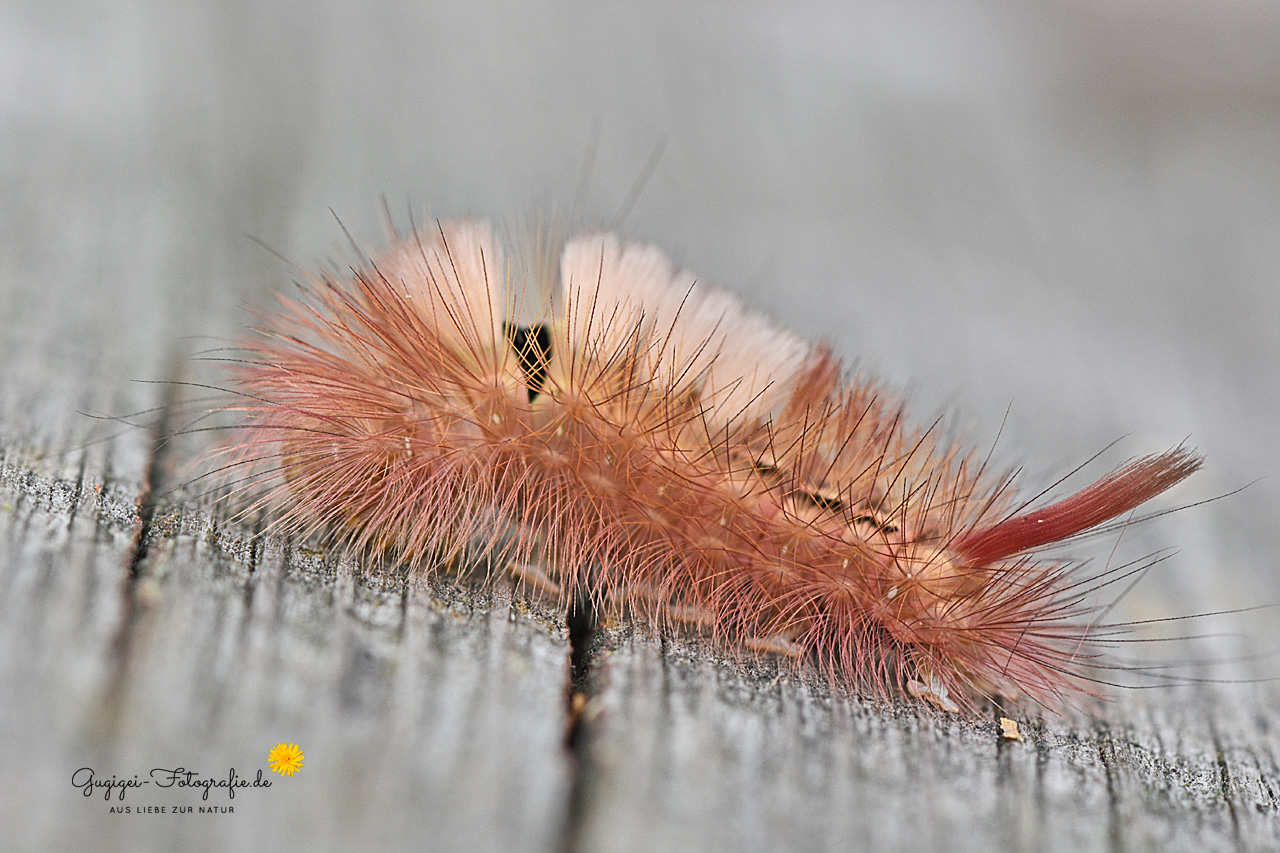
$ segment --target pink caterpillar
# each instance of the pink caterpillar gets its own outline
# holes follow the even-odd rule
[[[234,376],[248,423],[231,451],[252,482],[272,481],[259,500],[277,510],[279,526],[298,535],[322,531],[359,553],[386,552],[414,566],[427,567],[473,543],[516,531],[504,555],[521,581],[554,590],[566,608],[586,593],[596,606],[668,626],[696,624],[718,641],[815,662],[833,682],[885,698],[907,693],[945,710],[974,712],[982,698],[1001,695],[1052,708],[1090,691],[1089,665],[1099,654],[1103,626],[1091,624],[1091,596],[1109,576],[1076,579],[1064,562],[1036,558],[1035,552],[1129,511],[1196,471],[1201,460],[1186,448],[1132,461],[1066,499],[1029,511],[1012,501],[1009,478],[992,477],[975,456],[907,423],[901,406],[861,379],[848,379],[828,349],[807,343],[673,266],[660,251],[599,232],[577,236],[528,286],[557,290],[538,322],[522,328],[509,321],[508,268],[487,224],[448,220],[403,238],[348,277],[317,277],[249,343]]]

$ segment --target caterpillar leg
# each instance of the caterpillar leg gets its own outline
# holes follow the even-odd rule
[[[639,583],[633,583],[626,586],[613,589],[608,592],[606,603],[608,611],[619,614],[628,613],[661,622],[672,627],[699,630],[714,626],[716,619],[714,612],[698,605],[673,602],[650,585]]]
[[[951,713],[960,713],[961,709],[950,696],[946,688],[934,677],[930,677],[928,685],[915,679],[908,680],[906,686],[907,692],[917,699],[928,702],[940,710]]]
[[[668,617],[673,624],[699,630],[715,625],[715,616],[710,610],[694,605],[670,605],[667,610]]]
[[[517,584],[521,589],[532,588],[559,598],[563,587],[544,572],[540,567],[531,563],[519,561],[512,561],[508,567],[508,571],[515,577]]]
[[[743,640],[743,645],[754,652],[779,655],[794,660],[800,660],[804,655],[804,650],[782,634],[776,634],[765,637],[750,637]]]
[[[646,611],[661,613],[666,623],[673,627],[681,627],[699,631],[715,627],[718,620],[716,614],[709,609],[695,604],[673,603],[648,585],[634,584],[621,591],[616,592],[611,598],[611,603],[623,609]],[[781,633],[769,636],[749,637],[742,641],[742,645],[754,652],[778,655],[797,661],[804,656],[804,650]]]

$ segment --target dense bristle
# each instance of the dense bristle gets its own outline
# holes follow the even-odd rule
[[[1010,515],[1007,481],[989,478],[967,453],[908,423],[900,406],[862,379],[847,379],[828,348],[807,343],[671,264],[659,250],[591,233],[564,244],[555,314],[530,325],[503,310],[512,303],[500,248],[484,223],[447,222],[398,242],[346,280],[319,280],[300,303],[287,301],[236,372],[249,423],[233,453],[285,529],[301,534],[324,532],[357,551],[389,553],[423,570],[473,543],[514,537],[503,555],[522,577],[557,590],[565,607],[584,592],[599,605],[668,627],[693,624],[723,643],[785,652],[816,664],[836,683],[889,698],[907,693],[947,709],[973,709],[978,698],[999,693],[1054,707],[1085,690],[1092,628],[1065,567],[1029,553],[1130,510],[1189,475],[1200,461],[1184,448],[1131,463],[1071,497],[1030,513]]]
[[[562,265],[563,284],[562,301],[571,325],[573,346],[599,349],[612,332],[637,333],[644,344],[638,355],[642,378],[669,393],[680,387],[695,388],[712,422],[723,426],[741,417],[756,421],[785,400],[797,376],[810,358],[811,345],[747,308],[733,295],[701,283],[689,271],[676,272],[665,255],[651,246],[624,245],[612,234],[594,234],[572,240],[566,245]]]
[[[1186,478],[1200,467],[1202,459],[1187,448],[1176,448],[1165,453],[1136,460],[1117,469],[1077,493],[1043,508],[1007,519],[991,526],[971,531],[952,543],[952,549],[974,563],[990,563],[1068,538],[1132,510]]]

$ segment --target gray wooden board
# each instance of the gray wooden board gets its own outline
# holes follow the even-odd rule
[[[41,477],[7,464],[0,473],[0,582],[2,586],[5,761],[10,776],[0,807],[10,849],[248,849],[300,845],[315,849],[551,849],[562,831],[561,804],[567,797],[570,762],[562,747],[567,641],[562,627],[544,611],[515,598],[502,583],[487,591],[395,577],[357,575],[353,564],[218,527],[207,514],[171,507],[153,519],[136,583],[127,582],[140,522],[131,496],[90,473],[76,481]],[[100,794],[87,799],[71,788],[71,772],[88,765],[102,778],[181,767],[224,778],[231,766],[252,779],[276,742],[298,742],[306,754],[303,773],[233,799],[138,789],[121,804],[133,806],[230,805],[231,819],[113,814]]]
[[[663,640],[642,629],[627,627],[608,632],[599,645],[598,692],[585,711],[592,772],[582,847],[592,850],[1187,850],[1275,849],[1280,843],[1276,814],[1275,711],[1250,715],[1198,696],[1169,697],[1151,706],[1138,702],[1095,718],[1020,717],[1023,741],[1004,740],[995,721],[967,721],[905,708],[876,707],[765,666],[742,666],[695,643]]]
[[[64,849],[92,844],[114,849],[260,849],[301,844],[329,849],[458,849],[709,850],[836,849],[1267,850],[1280,845],[1276,808],[1275,711],[1245,711],[1191,689],[1090,719],[1022,718],[1023,743],[1003,740],[993,722],[969,722],[904,707],[877,707],[763,662],[744,662],[693,640],[656,637],[642,627],[610,623],[593,643],[576,761],[565,750],[568,643],[552,612],[497,585],[493,591],[358,573],[352,563],[220,528],[207,514],[174,506],[154,518],[136,587],[125,583],[140,521],[129,491],[92,475],[60,479],[8,464],[0,471],[3,707],[8,787],[0,807],[18,849]],[[88,764],[127,776],[131,767],[261,768],[267,747],[282,739],[307,745],[305,770],[263,794],[241,793],[233,819],[110,815],[106,802],[71,791],[69,771]],[[196,797],[150,793],[130,798],[131,806],[200,804]]]
[[[564,614],[499,582],[458,586],[256,534],[180,486],[216,437],[200,432],[154,448],[155,407],[179,400],[167,421],[180,428],[198,415],[200,391],[167,380],[217,381],[217,370],[188,357],[232,338],[291,272],[246,233],[310,268],[342,251],[332,206],[361,243],[378,245],[379,203],[513,222],[539,198],[571,198],[596,125],[601,139],[583,220],[610,223],[657,139],[668,149],[623,228],[883,375],[914,398],[920,420],[954,403],[960,425],[1009,465],[1024,464],[1029,494],[1122,434],[1132,437],[1090,470],[1191,437],[1209,464],[1156,508],[1246,491],[1126,532],[1078,547],[1094,563],[1180,548],[1125,600],[1118,617],[1145,619],[1279,602],[1280,423],[1280,158],[1280,15],[1271,6],[1056,4],[845,2],[740,7],[651,1],[582,8],[570,3],[131,2],[15,0],[0,7],[0,839],[3,849],[1117,850],[1280,850],[1280,786],[1274,609],[1165,626],[1165,634],[1213,634],[1184,648],[1136,647],[1138,662],[1185,655],[1209,660],[1177,672],[1222,682],[1120,692],[1090,715],[1018,716],[1025,742],[1002,741],[994,720],[964,721],[908,706],[883,707],[694,638],[654,637],[644,627],[610,622],[590,639],[577,674]],[[234,813],[114,815],[70,785],[80,766],[122,776],[170,765],[253,776],[277,741],[304,747],[302,772],[237,796]],[[167,805],[170,796],[132,793],[130,804]],[[571,685],[585,700],[573,729]]]

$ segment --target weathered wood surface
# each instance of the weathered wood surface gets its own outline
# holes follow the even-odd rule
[[[47,479],[5,466],[0,534],[8,547],[0,562],[4,593],[4,726],[9,776],[3,824],[22,849],[226,849],[283,846],[398,849],[429,838],[440,849],[550,849],[559,836],[570,767],[562,748],[566,642],[563,631],[544,614],[527,612],[501,587],[483,596],[411,581],[357,578],[352,564],[268,545],[217,528],[206,515],[172,507],[158,512],[142,537],[134,496],[112,481]],[[70,771],[89,765],[104,777],[178,766],[220,776],[234,765],[244,777],[265,766],[266,750],[281,740],[305,746],[305,771],[265,794],[208,800],[236,808],[224,818],[113,816],[102,798],[69,797]],[[204,804],[198,797],[176,791],[127,797],[127,805]]]
[[[1211,463],[1176,499],[1204,499],[1267,476],[1243,494],[1126,532],[1119,555],[1183,548],[1123,603],[1130,619],[1280,603],[1279,419],[1280,121],[1280,18],[1264,10],[1112,13],[1106,5],[1020,13],[964,3],[945,16],[877,4],[726,13],[647,4],[605,12],[305,4],[139,4],[127,6],[17,4],[0,16],[0,59],[9,73],[0,104],[0,839],[3,849],[878,850],[1280,850],[1280,715],[1274,683],[1187,684],[1172,690],[1122,692],[1092,716],[1020,720],[1025,742],[1002,741],[995,720],[967,722],[907,707],[881,707],[688,639],[654,637],[642,626],[607,624],[588,640],[576,677],[564,614],[496,586],[463,586],[376,570],[234,525],[181,484],[212,436],[200,432],[156,447],[151,423],[188,424],[195,405],[140,416],[131,430],[81,413],[136,413],[174,400],[173,386],[131,381],[209,378],[184,354],[235,336],[241,300],[261,303],[289,272],[241,236],[245,231],[305,263],[337,244],[327,205],[372,240],[378,195],[431,201],[435,212],[516,216],[550,187],[568,197],[595,118],[604,126],[597,196],[615,203],[659,135],[671,143],[627,229],[674,249],[694,268],[736,285],[805,333],[822,333],[918,393],[922,418],[951,397],[974,433],[1026,466],[1032,488],[1129,430],[1129,453],[1163,448],[1190,432]],[[123,776],[171,766],[252,776],[277,741],[299,742],[307,756],[299,775],[237,796],[232,815],[115,814],[70,786],[76,768]],[[1219,661],[1182,674],[1239,682],[1276,676],[1274,611],[1254,611],[1170,631],[1219,634],[1187,652]],[[197,793],[129,792],[128,805],[201,804]],[[571,739],[570,685],[587,696]],[[1112,538],[1081,550],[1109,560]]]

